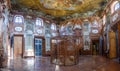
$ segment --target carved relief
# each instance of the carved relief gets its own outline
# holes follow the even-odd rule
[[[34,29],[34,24],[33,26],[32,21],[28,21],[26,22],[25,31],[28,33],[33,33]]]

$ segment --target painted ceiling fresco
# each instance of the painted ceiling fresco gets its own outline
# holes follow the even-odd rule
[[[17,9],[21,10],[21,9],[25,8],[29,9],[33,11],[34,10],[40,12],[44,12],[41,14],[45,14],[50,15],[56,17],[61,17],[68,16],[73,14],[77,15],[76,14],[78,15],[79,13],[81,16],[81,13],[87,13],[87,15],[91,15],[96,14],[96,12],[103,10],[109,0],[11,0],[12,2],[11,1],[12,7],[12,9]]]
[[[86,12],[91,10],[91,11],[96,9],[97,10],[103,9],[101,8],[104,7],[106,4],[108,0],[12,0],[12,5],[17,5],[21,7],[24,7],[39,11],[42,11],[46,13],[51,15],[55,16],[59,17],[57,16],[62,16],[69,15],[75,13],[81,13]]]

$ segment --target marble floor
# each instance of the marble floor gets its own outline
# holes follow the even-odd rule
[[[120,64],[119,64],[116,62],[112,60],[104,58],[105,57],[99,56],[80,56],[79,61],[80,62],[76,65],[70,66],[63,66],[55,65],[50,63],[50,59],[49,57],[35,58],[36,59],[32,58],[20,59],[21,58],[17,59],[13,60],[14,59],[8,59],[8,66],[6,68],[0,69],[0,71],[120,71]]]

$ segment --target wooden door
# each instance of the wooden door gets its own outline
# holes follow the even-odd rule
[[[93,55],[97,55],[100,51],[99,44],[99,40],[92,40],[92,53]]]
[[[109,50],[110,48],[109,53],[109,57],[111,58],[115,58],[116,56],[116,37],[115,32],[111,32],[109,33],[110,39],[109,43],[110,41],[110,47]]]
[[[118,25],[118,40],[117,38],[118,42],[118,55],[120,58],[120,22]]]
[[[22,50],[23,46],[22,48],[23,42],[22,44],[23,40],[23,37],[21,36],[14,36],[14,58],[19,58],[20,57],[21,59],[23,52]]]

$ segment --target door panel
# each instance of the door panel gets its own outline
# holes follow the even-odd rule
[[[14,36],[14,58],[21,57],[22,57],[22,47],[23,49],[22,44],[23,46],[22,41],[22,36]]]
[[[35,39],[35,56],[42,56],[42,39],[36,38]]]

